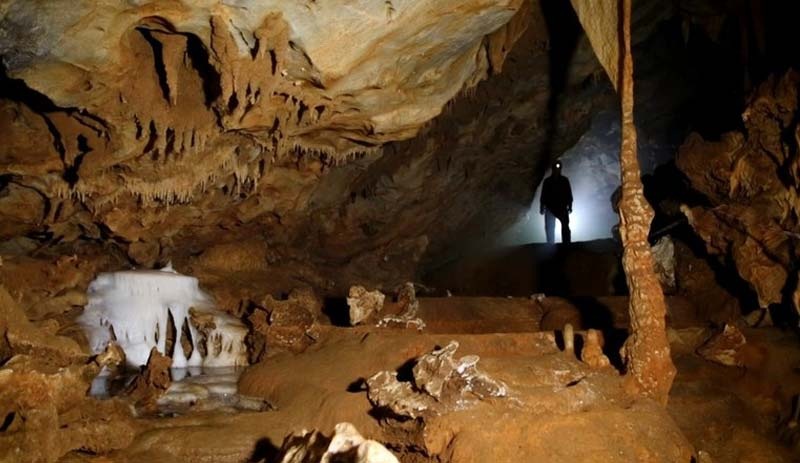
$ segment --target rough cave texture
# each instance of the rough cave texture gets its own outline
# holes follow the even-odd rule
[[[793,308],[791,318],[795,318],[800,306],[797,263],[800,259],[797,241],[800,236],[800,198],[797,191],[800,186],[800,132],[798,98],[800,87],[800,73],[791,72],[783,76],[769,79],[754,92],[743,115],[745,131],[727,133],[718,141],[706,141],[697,135],[690,136],[679,152],[677,164],[690,180],[692,187],[703,194],[707,203],[683,209],[692,227],[704,241],[709,252],[734,265],[742,279],[752,287],[762,308]]]
[[[626,181],[622,210],[630,295],[616,293],[618,243],[607,239],[601,255],[588,243],[515,252],[512,266],[477,261],[496,297],[464,297],[461,287],[483,296],[479,280],[453,266],[448,272],[461,286],[420,281],[419,276],[524,216],[546,168],[601,118],[617,121],[614,73],[631,81],[630,66],[617,70],[614,2],[595,0],[140,0],[134,1],[0,0],[0,381],[0,461],[334,461],[473,462],[502,461],[674,462],[797,461],[800,352],[794,332],[773,327],[748,327],[739,310],[752,308],[721,286],[719,269],[731,262],[762,300],[761,307],[797,304],[798,168],[798,76],[771,79],[753,97],[741,132],[711,143],[692,136],[677,161],[703,199],[687,202],[690,222],[721,264],[676,233],[671,252],[658,254],[673,293],[664,303],[646,242],[650,221],[632,137],[632,106],[624,106],[626,143],[621,158]],[[737,97],[749,88],[754,59],[787,34],[765,33],[760,0],[634,0],[630,36],[637,66],[637,123],[645,146],[657,146],[666,132],[683,141],[690,125],[708,139],[739,126],[712,111],[741,113]],[[249,365],[242,371],[171,371],[169,359],[155,354],[135,378],[125,371],[123,350],[114,343],[94,357],[76,320],[87,304],[86,288],[98,273],[167,264],[197,279],[227,316],[243,322]],[[611,127],[603,143],[582,148],[595,162],[577,164],[605,192],[619,175],[616,154],[620,129]],[[539,274],[563,284],[564,294],[526,290]],[[654,205],[669,202],[674,216],[682,217],[670,182]],[[350,327],[346,295],[352,287],[351,308],[366,308],[362,322]],[[191,318],[207,336],[219,323],[195,311]],[[731,43],[753,45],[750,55],[731,53]],[[551,259],[537,251],[567,250]]]
[[[418,261],[433,237],[462,226],[476,214],[474,209],[455,208],[445,217],[421,211],[437,209],[431,203],[460,192],[484,203],[486,190],[509,189],[509,196],[524,196],[528,189],[504,179],[502,166],[489,177],[481,167],[512,162],[530,183],[539,158],[533,155],[545,136],[547,95],[547,34],[540,7],[517,1],[428,2],[424,1],[226,4],[200,6],[179,2],[143,2],[132,6],[109,2],[75,5],[70,2],[7,2],[0,25],[0,50],[4,65],[0,128],[8,136],[0,153],[3,195],[0,201],[3,240],[27,234],[51,244],[100,239],[117,244],[133,262],[146,265],[247,237],[267,244],[273,266],[296,260],[362,267],[379,263],[410,271],[404,260]],[[564,136],[575,138],[593,101],[587,99],[565,105]],[[475,87],[483,79],[500,71],[512,47],[524,33],[527,46],[516,54],[507,77],[491,86]],[[445,111],[447,103],[466,92],[474,95],[451,106],[448,121],[431,126],[428,122]],[[531,152],[508,151],[503,143],[528,141]],[[594,65],[587,65],[574,78],[591,74]],[[426,136],[411,142],[391,143],[412,138],[422,131]]]

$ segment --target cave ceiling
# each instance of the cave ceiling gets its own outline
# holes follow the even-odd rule
[[[528,206],[546,166],[585,132],[592,112],[611,95],[601,67],[575,19],[554,24],[544,3],[519,0],[280,1],[7,1],[0,3],[0,52],[3,64],[0,121],[4,142],[0,148],[0,240],[25,249],[43,245],[66,247],[68,252],[90,242],[115,246],[135,265],[152,265],[233,242],[257,242],[255,254],[273,266],[302,261],[342,275],[410,275],[425,254],[435,253],[470,225],[511,221]],[[634,23],[642,31],[667,14],[665,10]],[[568,57],[552,61],[560,41],[572,44]],[[568,58],[569,69],[560,77],[551,64]],[[554,94],[554,75],[563,80]]]

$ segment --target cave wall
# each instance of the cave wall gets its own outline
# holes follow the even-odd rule
[[[5,1],[0,20],[1,85],[0,90],[0,130],[5,138],[0,154],[0,251],[18,253],[79,254],[94,245],[119,258],[119,265],[151,266],[172,260],[186,271],[253,272],[286,292],[299,282],[342,294],[354,281],[391,288],[475,237],[497,234],[527,212],[535,189],[550,162],[579,140],[597,109],[613,106],[612,90],[569,2],[508,0],[351,2],[89,2]],[[676,13],[654,0],[638,0],[634,15],[634,44],[646,41],[661,21]]]
[[[773,310],[782,322],[796,320],[800,309],[800,294],[797,263],[800,259],[797,242],[800,237],[800,158],[797,151],[800,146],[800,74],[793,70],[782,76],[774,76],[763,83],[752,93],[742,117],[745,130],[727,133],[718,140],[706,140],[697,134],[692,134],[681,147],[676,164],[688,178],[693,188],[702,195],[702,200],[682,207],[690,224],[706,245],[708,252],[736,269],[739,275],[757,295],[758,307],[745,307],[746,311],[760,308]]]

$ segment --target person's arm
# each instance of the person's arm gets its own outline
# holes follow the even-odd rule
[[[571,186],[568,179],[566,183],[567,187],[567,200],[568,198],[567,205],[567,209],[568,213],[572,213],[573,199],[571,188]]]

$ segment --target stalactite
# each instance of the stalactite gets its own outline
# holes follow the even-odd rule
[[[630,294],[629,308],[630,320],[630,334],[623,348],[627,371],[625,383],[629,390],[666,404],[676,370],[671,359],[665,324],[666,306],[662,289],[654,269],[654,262],[648,242],[648,235],[654,212],[644,197],[637,151],[637,136],[633,118],[634,98],[633,62],[631,52],[630,20],[631,16],[631,0],[621,0],[623,8],[623,65],[621,70],[622,140],[620,157],[622,188],[622,198],[620,203],[621,235],[624,248],[623,263]]]

